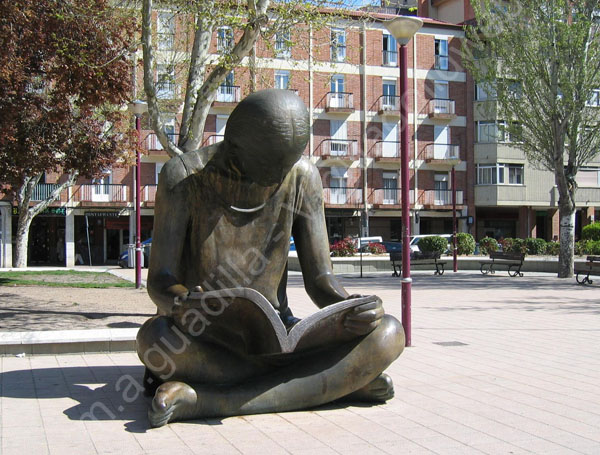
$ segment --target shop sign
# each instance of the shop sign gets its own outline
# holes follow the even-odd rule
[[[120,213],[117,211],[113,211],[111,212],[85,212],[85,216],[88,217],[114,217],[116,218],[120,216]]]
[[[66,214],[66,208],[64,207],[48,207],[42,211],[38,216],[65,216]],[[12,214],[15,215],[19,215],[19,208],[13,206],[12,210]]]

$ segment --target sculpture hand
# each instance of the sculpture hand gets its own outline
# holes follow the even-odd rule
[[[364,304],[356,307],[346,315],[344,323],[345,329],[356,335],[365,335],[371,332],[380,324],[384,314],[383,306],[381,300],[377,299],[377,301]],[[348,298],[355,298],[361,296],[353,295]]]
[[[194,329],[193,325],[198,320],[191,315],[190,316],[190,311],[194,312],[193,306],[188,305],[186,304],[190,295],[190,291],[186,294],[182,294],[175,297],[171,312],[171,315],[175,322],[176,326],[188,333],[191,333]],[[203,290],[200,286],[196,286],[193,292],[202,292]]]

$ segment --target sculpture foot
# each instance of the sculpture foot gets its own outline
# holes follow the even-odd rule
[[[394,397],[394,391],[393,382],[390,376],[384,373],[382,373],[367,385],[360,389],[342,398],[342,400],[347,401],[374,402],[380,402],[382,403]]]
[[[196,407],[197,395],[193,388],[183,382],[171,381],[163,384],[158,388],[151,404],[151,408],[148,412],[148,416],[152,427],[160,427],[172,421],[196,417],[193,415]]]

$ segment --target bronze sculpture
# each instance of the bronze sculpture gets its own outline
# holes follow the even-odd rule
[[[286,292],[289,239],[293,234],[307,292],[320,309],[360,296],[349,296],[333,275],[324,215],[322,188],[319,172],[302,154],[308,141],[310,124],[307,110],[300,98],[287,90],[263,90],[248,96],[233,111],[228,121],[223,142],[171,159],[161,171],[156,202],[153,244],[148,277],[148,293],[158,308],[158,314],[145,323],[138,335],[138,355],[146,367],[145,381],[148,390],[155,392],[149,415],[152,426],[161,426],[170,421],[215,416],[225,416],[304,409],[344,398],[355,400],[384,401],[393,396],[393,384],[383,371],[404,349],[404,335],[401,324],[393,317],[385,315],[380,299],[356,300],[354,308],[344,310],[341,326],[329,333],[335,342],[289,353],[261,353],[259,345],[249,340],[248,333],[257,332],[263,336],[261,323],[247,331],[231,329],[249,324],[245,295],[263,295],[288,330],[298,322],[288,306]],[[227,289],[250,289],[229,295]],[[334,330],[326,324],[319,330]]]

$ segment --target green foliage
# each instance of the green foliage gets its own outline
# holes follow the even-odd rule
[[[429,252],[442,254],[446,251],[448,247],[448,243],[446,239],[442,237],[438,236],[430,236],[421,238],[418,243],[419,250],[424,253],[428,253]]]
[[[352,256],[357,253],[357,248],[356,244],[349,236],[343,239],[336,242],[330,246],[331,256],[338,257],[343,257]]]
[[[386,251],[385,247],[381,243],[371,242],[367,245],[366,252],[373,254],[384,254]]]
[[[524,239],[516,238],[505,238],[500,241],[502,245],[503,252],[522,253],[527,253],[527,247],[526,243]]]
[[[581,240],[575,243],[575,254],[580,256],[591,255],[600,255],[600,240]]]
[[[457,253],[460,255],[470,255],[474,253],[475,249],[476,243],[472,235],[468,233],[457,233]]]
[[[527,254],[534,255],[541,255],[546,254],[547,243],[544,239],[540,238],[526,238],[525,242],[527,250]]]
[[[551,241],[547,243],[546,248],[546,253],[547,255],[558,256],[560,251],[560,243],[555,241]]]
[[[69,271],[71,270],[61,270],[59,271],[48,271],[0,272],[0,286],[38,286],[61,287],[90,288],[133,287],[134,284],[108,273]]]
[[[489,255],[492,252],[498,251],[498,247],[499,245],[496,239],[489,237],[483,237],[479,242],[479,246],[481,254],[485,255]]]
[[[582,239],[585,240],[600,240],[600,222],[595,222],[590,224],[583,227],[582,232]]]

